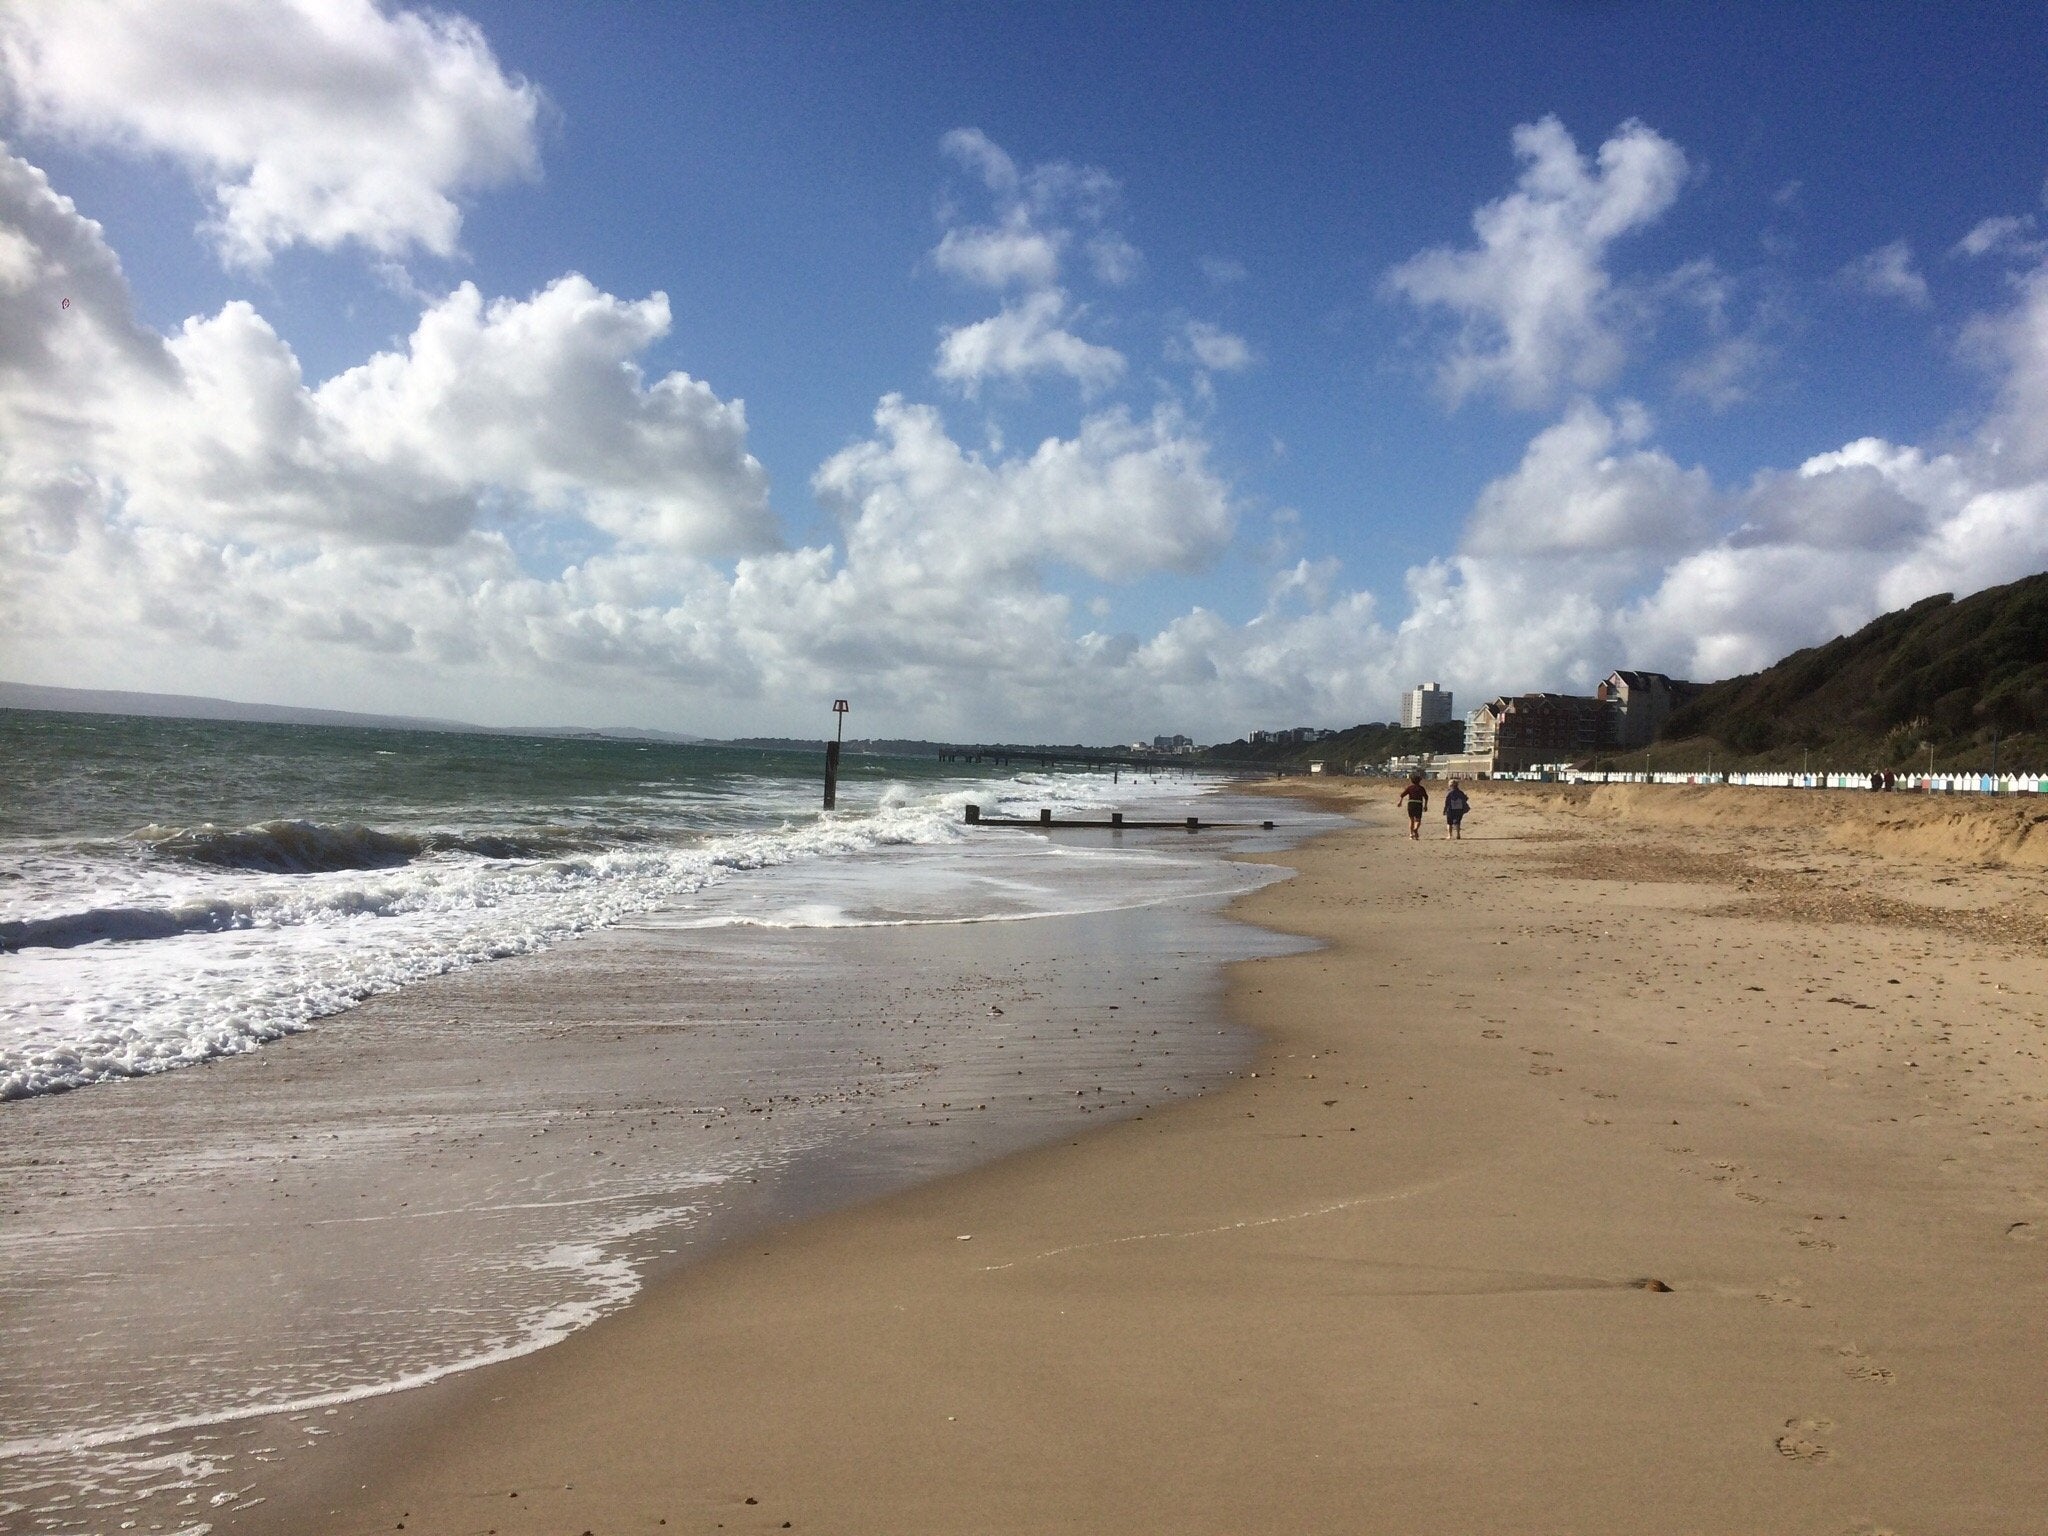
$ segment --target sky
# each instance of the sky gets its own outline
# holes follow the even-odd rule
[[[371,0],[0,0],[0,677],[526,725],[642,726],[707,735],[821,734],[844,696],[852,735],[1100,742],[1392,719],[1401,689],[1439,679],[1465,710],[1503,692],[1589,687],[1621,665],[1709,680],[1757,668],[1936,591],[1962,595],[2048,567],[2048,9],[2004,4],[857,5],[477,3],[450,8]]]

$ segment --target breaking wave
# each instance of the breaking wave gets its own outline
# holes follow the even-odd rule
[[[275,820],[238,829],[207,824],[186,828],[146,827],[134,837],[156,855],[212,867],[270,873],[293,874],[395,868],[432,854],[469,854],[488,859],[535,859],[601,847],[607,839],[572,833],[541,832],[513,835],[442,832],[392,832],[358,824],[330,825],[304,820]]]

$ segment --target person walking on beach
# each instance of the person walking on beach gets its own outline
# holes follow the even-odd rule
[[[1429,796],[1420,772],[1416,771],[1399,793],[1397,799],[1405,802],[1409,818],[1410,838],[1419,841],[1421,823],[1428,806]]]
[[[1462,840],[1462,821],[1470,806],[1469,798],[1456,778],[1452,778],[1442,803],[1446,822],[1446,839]]]

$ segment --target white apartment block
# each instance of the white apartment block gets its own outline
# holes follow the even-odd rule
[[[1412,729],[1447,722],[1453,718],[1453,694],[1435,681],[1419,684],[1401,695],[1401,723],[1403,727]]]

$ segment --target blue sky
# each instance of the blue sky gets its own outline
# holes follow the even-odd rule
[[[2048,16],[2032,7],[1562,5],[1325,7],[476,5],[430,12],[360,0],[85,0],[0,21],[1,131],[21,173],[0,217],[24,241],[11,334],[37,336],[71,273],[52,199],[67,198],[123,277],[36,369],[16,368],[0,463],[0,525],[20,557],[0,596],[0,670],[19,679],[517,720],[647,724],[715,733],[809,729],[817,695],[864,697],[876,733],[1118,737],[1389,717],[1399,687],[1441,675],[1469,706],[1508,688],[1582,685],[1617,664],[1723,676],[1934,590],[1971,590],[2048,564],[2035,379],[2048,343],[2041,292]],[[134,355],[171,383],[104,390],[99,348]],[[631,467],[562,437],[640,445]]]

